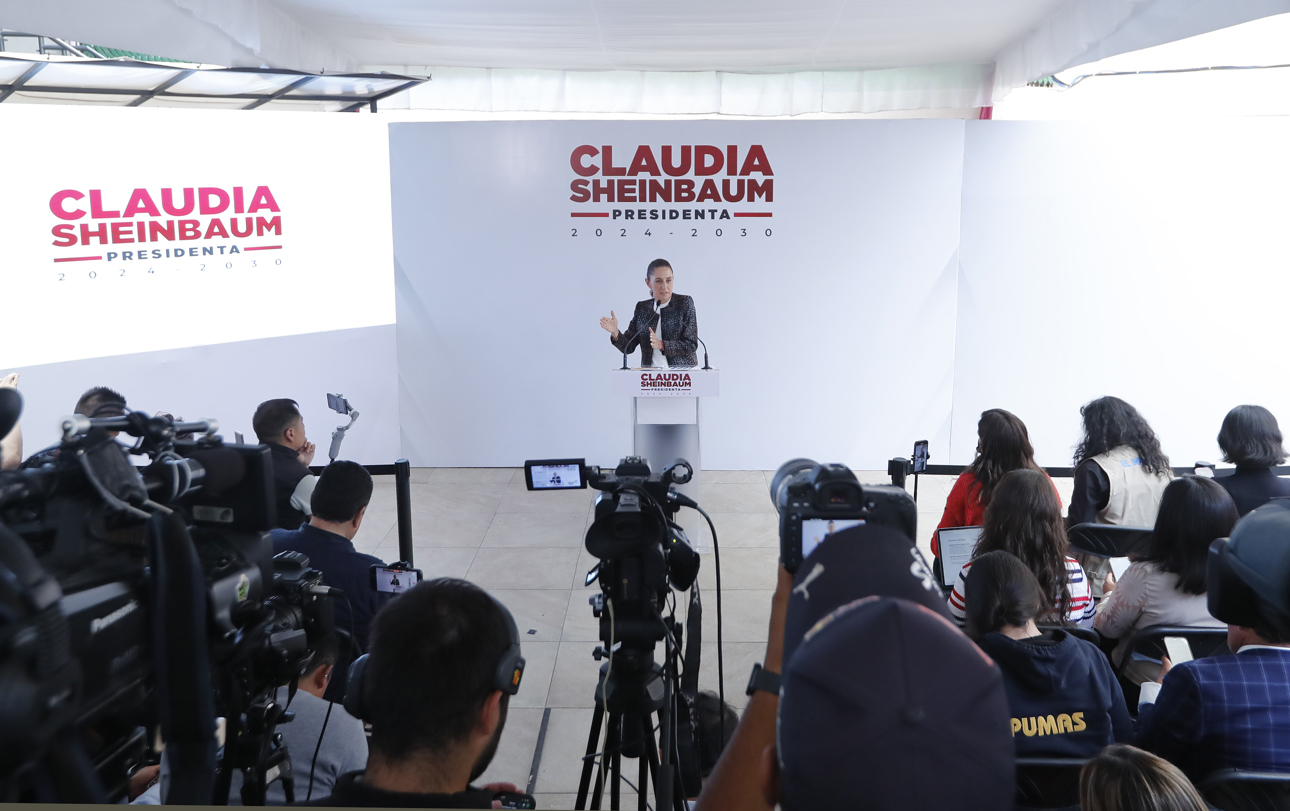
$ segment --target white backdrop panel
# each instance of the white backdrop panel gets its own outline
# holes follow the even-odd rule
[[[56,421],[70,412],[79,394],[93,384],[119,388],[136,408],[219,418],[230,436],[235,428],[250,436],[250,416],[257,402],[277,396],[300,399],[313,437],[326,452],[323,425],[334,420],[318,410],[327,391],[342,390],[364,415],[344,446],[346,456],[365,463],[390,463],[399,452],[387,129],[374,117],[256,112],[111,109],[56,105],[4,105],[0,110],[0,150],[6,157],[0,201],[0,286],[6,303],[0,319],[0,373],[21,372],[28,452],[53,441]]]
[[[1013,411],[1026,422],[1041,465],[1068,465],[1080,430],[1079,406],[1106,393],[1131,401],[1154,426],[1174,464],[1219,460],[1215,438],[1226,410],[1240,403],[1264,404],[1284,421],[1290,418],[1290,388],[1284,376],[1285,303],[1290,296],[1287,258],[1290,254],[1290,201],[1283,192],[1290,184],[1290,121],[1276,118],[1121,124],[977,122],[967,123],[954,405],[952,463],[971,462],[980,411],[995,406]]]
[[[647,262],[661,256],[673,262],[677,292],[695,296],[700,331],[722,376],[721,395],[703,403],[703,465],[715,469],[772,468],[798,454],[875,469],[922,437],[947,445],[951,402],[963,127],[958,121],[741,122],[553,122],[392,124],[391,171],[398,313],[400,400],[404,454],[418,465],[514,465],[527,458],[573,455],[607,465],[631,450],[630,404],[612,395],[608,376],[621,360],[596,322],[612,308],[625,326],[635,302],[648,296],[643,280]],[[626,166],[638,145],[712,145],[763,146],[774,173],[774,201],[766,204],[575,204],[570,201],[571,151],[580,145],[613,145],[616,165]],[[572,210],[701,208],[772,211],[771,218],[665,222],[570,218]]]

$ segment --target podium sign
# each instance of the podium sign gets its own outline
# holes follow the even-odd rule
[[[618,370],[613,373],[615,394],[637,397],[682,397],[719,396],[719,371],[714,369],[706,370],[694,368],[680,369],[637,368],[628,370]]]
[[[611,389],[617,395],[632,398],[633,452],[649,461],[654,472],[678,458],[685,458],[693,466],[693,477],[689,483],[676,486],[678,491],[698,501],[701,495],[702,465],[700,455],[699,398],[719,395],[719,371],[714,369],[682,368],[637,368],[611,371]],[[678,520],[697,550],[705,553],[709,548],[701,518],[697,513],[687,510],[678,515]]]

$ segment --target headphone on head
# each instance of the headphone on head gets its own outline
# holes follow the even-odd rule
[[[526,661],[522,655],[518,629],[512,613],[499,601],[489,595],[494,604],[499,608],[505,618],[509,636],[509,646],[502,655],[494,671],[492,687],[507,695],[516,695],[521,683]],[[343,705],[348,714],[367,722],[367,709],[364,699],[364,678],[370,654],[363,654],[353,661],[348,668],[346,689]]]

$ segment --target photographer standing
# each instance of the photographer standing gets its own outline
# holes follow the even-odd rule
[[[309,470],[316,448],[307,440],[304,423],[296,401],[288,399],[275,399],[260,403],[253,417],[253,428],[260,443],[268,445],[272,454],[277,522],[278,528],[295,529],[311,514],[310,497],[317,480]]]
[[[386,564],[378,558],[358,552],[352,542],[360,527],[373,491],[372,477],[362,466],[350,461],[337,460],[325,468],[311,494],[311,518],[294,530],[272,530],[275,554],[287,551],[299,552],[309,557],[311,567],[321,571],[326,584],[344,590],[346,599],[334,601],[336,628],[350,631],[361,652],[367,652],[370,623],[381,607],[396,595],[372,590],[370,580],[370,566]],[[352,658],[350,650],[342,646],[337,660],[338,665],[327,691],[328,700],[340,702],[345,694],[347,668]]]

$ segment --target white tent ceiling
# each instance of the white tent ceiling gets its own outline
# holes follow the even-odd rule
[[[767,92],[791,93],[799,75],[826,97],[830,86],[866,86],[876,74],[885,91],[860,105],[885,109],[980,105],[1028,81],[1085,62],[1288,11],[1290,0],[311,0],[309,0],[0,0],[0,26],[205,63],[329,72],[380,69],[433,74],[441,68],[636,74],[698,72],[789,76],[789,90],[773,90],[785,83],[763,82]],[[480,76],[467,71],[443,76],[478,85]]]

